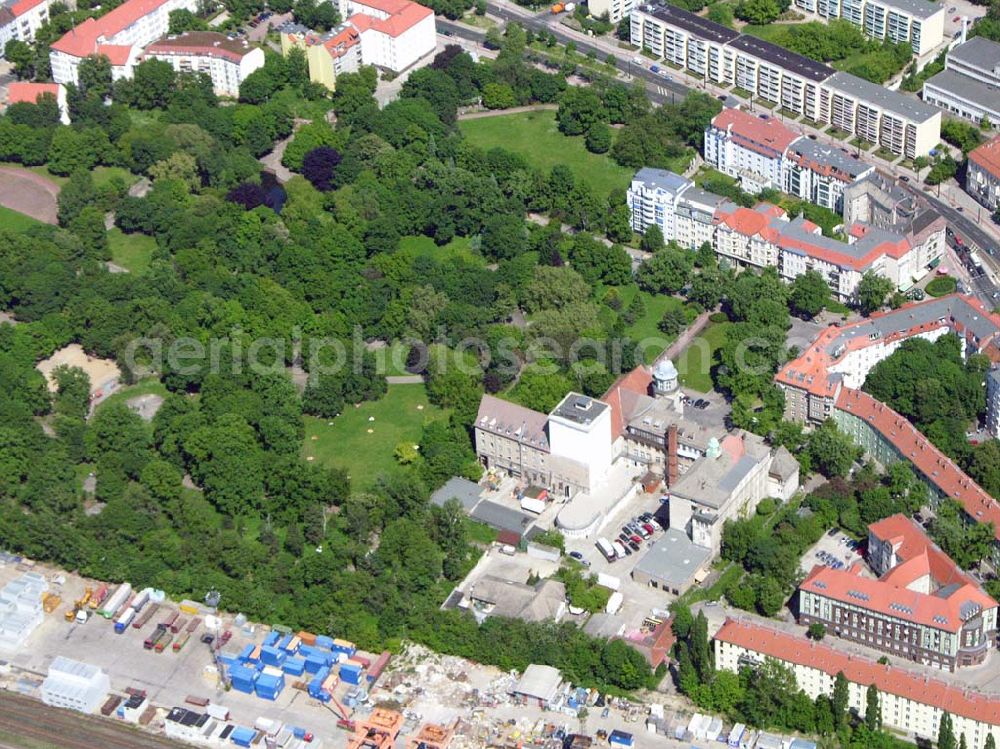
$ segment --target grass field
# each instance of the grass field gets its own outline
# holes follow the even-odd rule
[[[681,309],[684,303],[676,297],[665,295],[654,295],[638,289],[632,292],[622,291],[623,309],[630,304],[636,292],[642,297],[645,307],[645,314],[638,318],[633,324],[626,328],[627,333],[637,344],[647,340],[651,345],[644,346],[643,358],[647,364],[651,364],[674,338],[668,336],[659,330],[658,326],[664,315],[670,309]]]
[[[99,187],[105,185],[115,176],[119,176],[130,186],[138,181],[139,177],[122,167],[113,167],[97,166],[90,172],[95,186]],[[20,164],[11,162],[0,162],[1,166],[27,170],[44,177],[61,186],[65,184],[69,178],[65,176],[55,175],[49,172],[45,165],[26,167]]]
[[[443,418],[446,412],[429,404],[424,385],[390,385],[387,393],[380,401],[362,403],[357,408],[349,406],[341,415],[331,420],[305,416],[305,436],[303,456],[325,465],[347,469],[355,487],[369,486],[382,474],[394,471],[397,467],[394,452],[396,445],[403,442],[419,443],[425,420]]]
[[[502,147],[525,156],[534,165],[546,171],[558,164],[564,164],[572,170],[576,177],[588,183],[593,190],[603,197],[616,188],[627,189],[634,171],[617,165],[609,156],[593,154],[586,150],[582,137],[566,137],[558,131],[554,111],[534,111],[468,120],[459,123],[461,131],[472,144],[483,148]]]
[[[154,238],[140,233],[125,234],[115,226],[107,233],[113,262],[136,274],[142,273],[148,269],[156,243]]]
[[[0,205],[0,226],[4,229],[19,232],[24,231],[34,226],[41,225],[41,222],[27,215]]]
[[[157,378],[151,378],[142,380],[133,385],[126,386],[104,400],[100,404],[96,409],[99,410],[112,403],[125,402],[133,398],[143,395],[154,394],[165,397],[169,394],[166,388]]]
[[[422,235],[403,236],[400,241],[400,251],[416,256],[425,256],[443,260],[454,258],[460,258],[475,264],[484,265],[486,261],[471,247],[472,239],[468,237],[457,237],[447,244],[439,247],[432,238]]]
[[[702,332],[682,353],[676,363],[682,385],[701,392],[706,393],[712,390],[711,368],[714,363],[715,354],[725,341],[726,333],[731,323],[710,323]]]

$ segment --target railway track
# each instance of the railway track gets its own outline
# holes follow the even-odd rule
[[[47,706],[40,702],[11,692],[3,692],[0,696],[0,747],[22,747],[51,746],[60,749],[93,749],[98,746],[104,749],[178,749],[183,745],[152,734],[141,732],[128,725]],[[23,739],[24,744],[18,744],[17,738]]]

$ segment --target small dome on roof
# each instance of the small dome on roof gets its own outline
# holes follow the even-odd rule
[[[670,359],[664,359],[657,363],[652,372],[654,378],[661,380],[669,380],[678,378],[678,371]]]

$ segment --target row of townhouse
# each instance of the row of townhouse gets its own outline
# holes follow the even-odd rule
[[[823,236],[819,226],[802,217],[790,219],[782,208],[763,202],[752,208],[741,207],[723,198],[696,188],[690,180],[668,171],[646,168],[636,174],[627,193],[633,229],[642,232],[655,223],[665,238],[691,250],[709,243],[720,259],[735,267],[759,269],[774,266],[784,280],[789,281],[810,270],[819,272],[840,300],[853,300],[864,273],[872,272],[889,279],[898,289],[907,289],[940,258],[944,250],[945,221],[931,210],[921,213],[909,224],[888,230],[862,224],[853,224],[847,228],[847,241],[843,242]]]
[[[282,53],[287,55],[293,47],[305,50],[311,80],[334,91],[338,75],[356,71],[363,65],[372,65],[398,73],[410,67],[423,57],[433,52],[436,46],[436,27],[433,13],[429,8],[407,0],[341,0],[340,10],[345,22],[326,33],[315,32],[301,25],[290,22],[280,27]]]
[[[846,149],[825,145],[797,133],[768,115],[757,116],[734,108],[726,108],[712,120],[704,135],[704,157],[706,162],[718,170],[739,180],[744,191],[754,194],[768,188],[780,190],[839,213],[843,213],[845,188],[874,172],[874,167],[851,155]]]
[[[7,42],[14,40],[26,42],[32,42],[36,33],[41,26],[49,20],[49,6],[53,0],[3,0],[0,4],[0,59],[2,59]]]
[[[966,523],[992,523],[997,532],[991,557],[994,564],[1000,563],[1000,504],[904,417],[860,389],[869,371],[911,338],[935,339],[948,334],[958,335],[965,355],[979,352],[995,363],[1000,362],[1000,319],[974,297],[955,294],[918,303],[910,303],[890,312],[878,313],[851,325],[826,327],[798,358],[786,363],[774,377],[785,396],[785,419],[815,425],[829,418],[872,458],[885,467],[901,460],[911,464],[916,475],[927,485],[933,507],[948,498],[961,504]],[[990,391],[993,413],[1000,412],[1000,387]]]
[[[945,11],[943,4],[921,0],[795,0],[795,6],[801,10],[827,20],[834,19],[843,19],[858,27],[870,38],[896,43],[909,43],[915,55],[921,56],[928,54],[943,43]]]
[[[848,708],[860,717],[866,712],[868,689],[873,685],[878,693],[882,723],[885,728],[912,735],[927,742],[937,741],[941,719],[946,713],[950,715],[956,737],[963,737],[966,747],[983,747],[989,735],[1000,742],[1000,698],[933,679],[927,675],[846,653],[828,645],[748,620],[727,619],[714,636],[715,661],[717,668],[737,673],[744,668],[755,668],[772,659],[791,670],[798,685],[812,700],[821,695],[832,696],[837,675],[843,673],[848,683]]]
[[[911,158],[928,154],[940,141],[941,112],[936,107],[844,72],[838,72],[825,65],[758,38],[743,34],[671,5],[645,5],[635,9],[631,15],[631,42],[664,61],[712,83],[740,88],[751,95],[815,122],[836,127],[895,154]]]

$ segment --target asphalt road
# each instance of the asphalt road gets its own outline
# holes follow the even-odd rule
[[[61,749],[137,749],[181,749],[183,745],[152,734],[141,732],[127,724],[46,706],[39,701],[11,692],[4,692],[0,700],[0,745],[4,749],[22,749],[26,747],[49,746]]]

